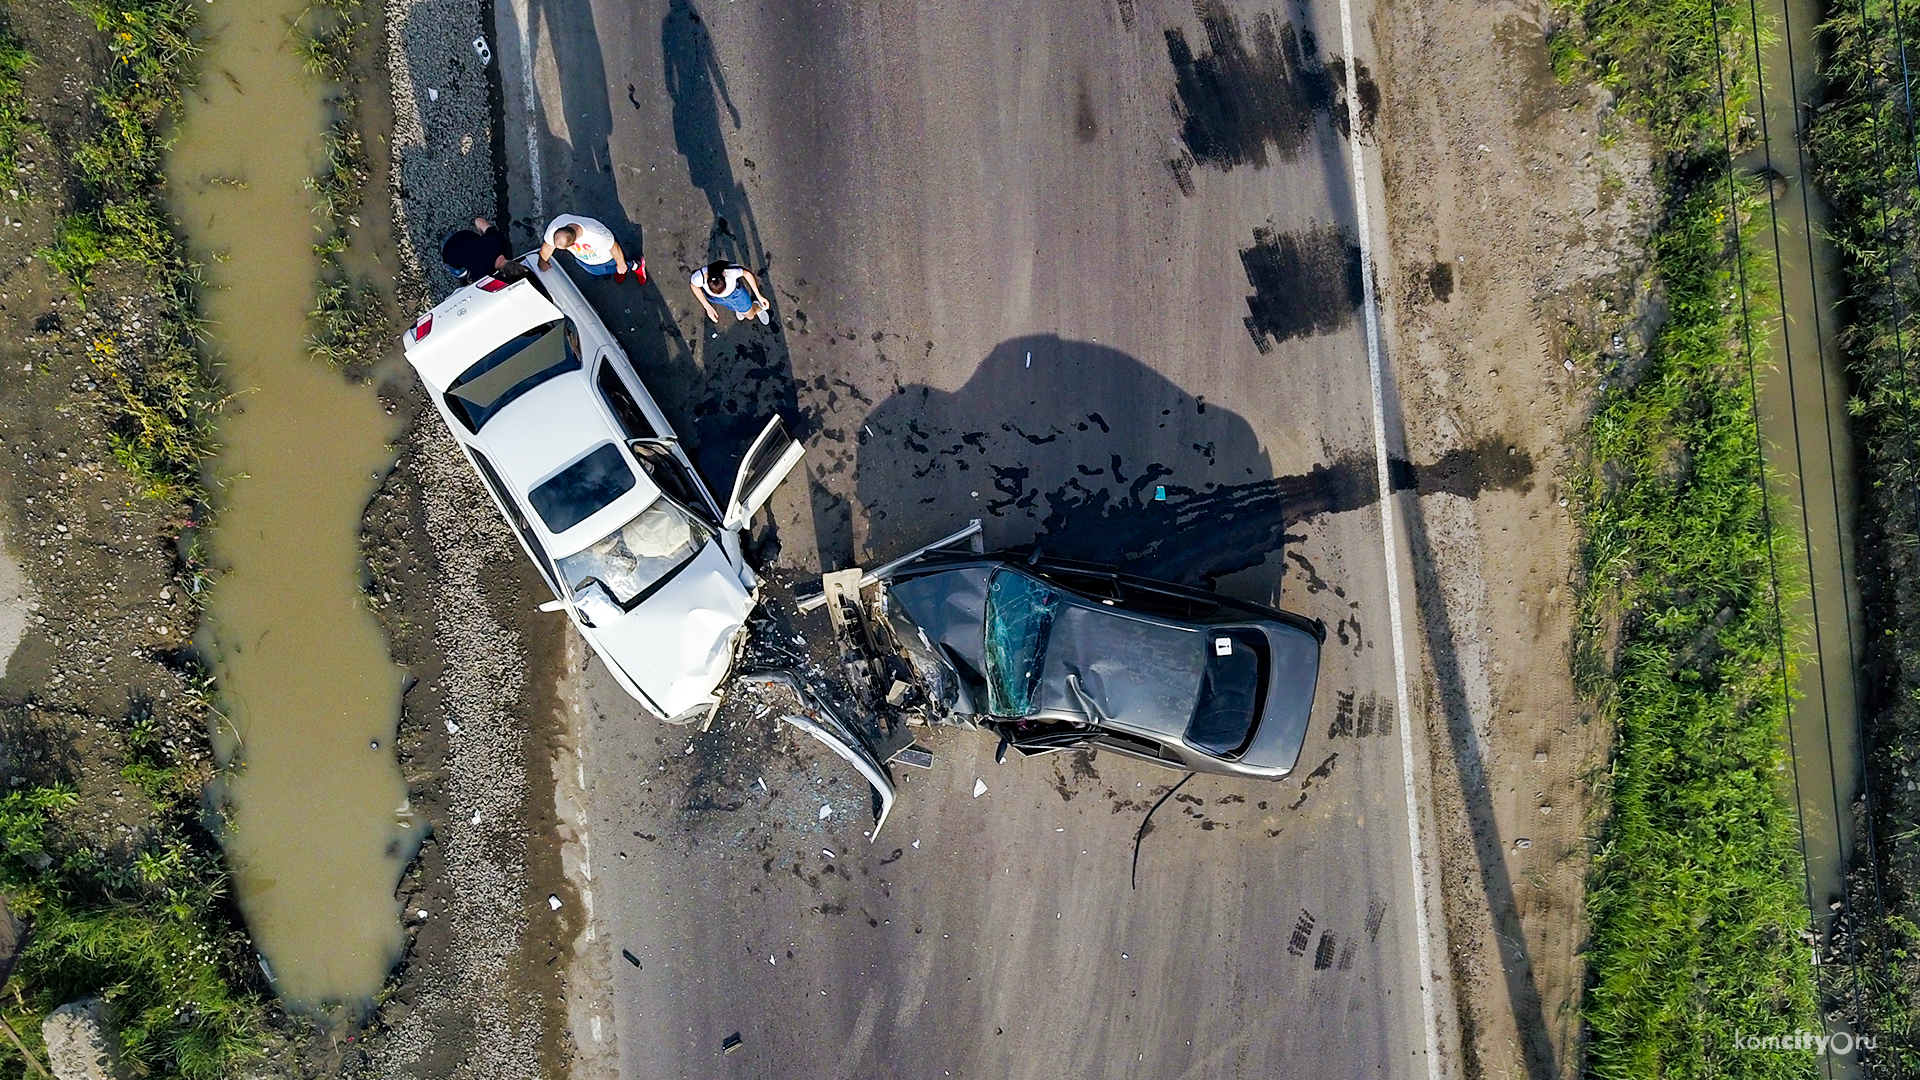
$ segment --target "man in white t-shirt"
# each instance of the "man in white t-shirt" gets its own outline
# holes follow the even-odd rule
[[[539,265],[542,270],[550,269],[552,256],[556,250],[566,250],[583,270],[597,276],[614,275],[617,280],[624,280],[630,264],[610,230],[598,220],[580,215],[560,214],[547,227],[539,254]],[[630,262],[640,284],[646,281],[644,258]]]

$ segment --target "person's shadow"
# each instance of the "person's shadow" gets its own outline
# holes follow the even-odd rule
[[[731,312],[717,308],[719,323],[702,320],[698,338],[688,344],[697,376],[683,399],[683,417],[669,416],[684,433],[691,432],[696,460],[718,492],[732,483],[737,463],[771,416],[782,416],[794,437],[804,440],[813,434],[812,425],[798,407],[798,395],[768,253],[762,246],[750,199],[734,173],[726,140],[727,129],[740,127],[740,114],[733,104],[707,26],[690,0],[672,0],[660,26],[664,86],[673,104],[671,115],[675,147],[685,160],[690,182],[706,196],[712,215],[705,258],[737,262],[754,270],[772,307],[769,326],[735,319]],[[683,279],[666,284],[691,302],[690,284]]]
[[[732,101],[705,22],[689,0],[672,0],[660,28],[665,87],[673,104],[672,121],[676,148],[686,161],[691,183],[705,194],[714,218],[706,250],[708,261],[727,259],[760,270],[765,260],[751,206],[743,185],[736,179],[726,146],[722,110],[735,131],[741,126],[740,114]]]
[[[797,437],[807,437],[776,304],[771,325],[738,324],[723,310],[721,324],[704,322],[696,337],[681,331],[673,310],[695,302],[678,267],[651,264],[647,283],[588,275],[564,254],[555,255],[619,340],[718,497],[725,499],[741,457],[771,415],[780,414]],[[721,110],[738,126],[706,25],[688,0],[673,0],[662,22],[663,78],[671,100],[675,146],[687,161],[690,181],[706,194],[715,216],[706,258],[735,260],[756,269],[771,300],[775,297],[750,204],[730,165]],[[631,219],[621,201],[609,143],[613,128],[612,92],[590,5],[536,0],[528,24],[550,26],[566,123],[543,128],[567,131],[571,142],[552,146],[550,213],[571,212],[597,218],[612,228],[629,257],[644,254],[642,227]]]

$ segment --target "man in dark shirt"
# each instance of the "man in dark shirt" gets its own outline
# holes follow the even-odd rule
[[[504,268],[508,263],[510,250],[505,235],[484,218],[474,218],[473,229],[463,229],[455,233],[444,242],[442,251],[443,261],[461,283],[470,283]]]

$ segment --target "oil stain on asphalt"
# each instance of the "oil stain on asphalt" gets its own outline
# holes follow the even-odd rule
[[[1175,108],[1188,154],[1194,162],[1226,170],[1241,165],[1266,167],[1269,146],[1284,159],[1297,155],[1311,137],[1319,115],[1328,112],[1336,99],[1336,80],[1318,58],[1311,34],[1303,34],[1269,14],[1255,16],[1250,47],[1239,22],[1219,0],[1199,0],[1195,7],[1211,51],[1196,56],[1182,29],[1166,30],[1168,54],[1175,73]]]
[[[1335,331],[1350,325],[1363,300],[1360,249],[1346,231],[1338,226],[1326,225],[1286,235],[1263,229],[1255,229],[1253,246],[1239,253],[1253,292],[1247,299],[1249,314],[1244,321],[1256,346],[1262,354],[1271,351],[1274,342]]]

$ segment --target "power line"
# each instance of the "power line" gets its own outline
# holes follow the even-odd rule
[[[1779,581],[1770,504],[1766,487],[1766,466],[1760,439],[1760,420],[1754,367],[1750,308],[1734,166],[1725,72],[1725,49],[1719,20],[1720,4],[1715,0],[1709,4],[1715,42],[1716,76],[1723,133],[1722,153],[1728,194],[1728,219],[1733,231],[1736,277],[1740,301],[1742,336],[1747,371],[1750,402],[1756,441],[1755,448],[1756,482],[1760,490],[1763,525],[1766,537],[1782,691],[1786,693],[1787,664]],[[1813,907],[1810,877],[1806,877],[1807,851],[1805,823],[1797,808],[1801,805],[1801,785],[1792,725],[1787,724],[1795,795],[1795,820],[1803,866],[1803,886],[1810,915]],[[1822,1057],[1831,1078],[1831,1061]]]
[[[1772,239],[1774,272],[1780,303],[1780,331],[1793,442],[1793,485],[1798,490],[1814,651],[1820,689],[1820,717],[1827,759],[1836,857],[1841,865],[1840,921],[1851,925],[1851,898],[1845,886],[1845,852],[1848,846],[1848,830],[1844,827],[1833,747],[1833,731],[1828,682],[1829,670],[1820,611],[1820,590],[1813,558],[1814,535],[1810,517],[1792,336],[1788,323],[1786,275],[1780,235],[1779,207],[1774,185],[1769,179],[1767,198]],[[1761,48],[1757,0],[1748,0],[1755,68],[1754,74],[1763,146],[1769,169],[1778,177],[1771,136],[1764,61]],[[1809,288],[1812,300],[1818,372],[1824,396],[1825,380],[1817,284],[1812,266],[1811,212],[1806,215]],[[1793,67],[1791,12],[1782,4],[1784,40],[1788,56],[1789,100],[1795,116],[1795,146],[1799,147],[1798,130],[1799,93]],[[1857,935],[1849,936],[1854,1011],[1860,1015],[1863,1009]],[[1797,780],[1799,760],[1789,705],[1789,732]],[[1810,917],[1821,918],[1811,903],[1813,867],[1807,866]],[[1803,152],[1799,158],[1803,207],[1807,205]],[[1836,540],[1838,523],[1837,471],[1832,477],[1836,512]],[[1756,404],[1758,409],[1758,385],[1750,383]],[[1784,621],[1780,627],[1783,649],[1786,630]],[[1807,807],[1803,801],[1798,809],[1803,816]],[[1846,589],[1841,561],[1842,593]],[[1853,670],[1851,651],[1846,665]]]

